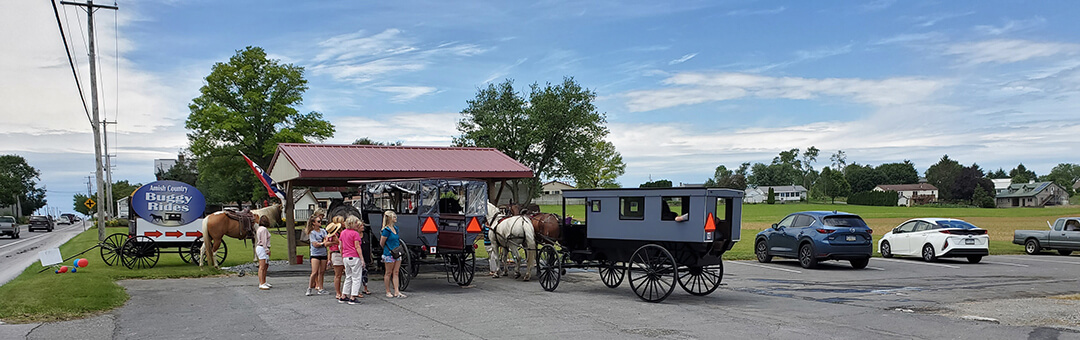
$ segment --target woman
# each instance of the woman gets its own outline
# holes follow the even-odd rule
[[[407,296],[399,291],[399,271],[401,262],[392,256],[392,250],[400,245],[400,240],[396,226],[397,216],[393,211],[385,211],[383,218],[383,227],[381,233],[380,243],[383,249],[382,259],[385,265],[384,283],[386,290],[386,296],[389,298],[404,298]]]
[[[347,294],[345,299],[338,302],[346,302],[351,305],[359,303],[359,299],[364,297],[360,293],[363,278],[362,269],[366,264],[360,254],[362,238],[359,229],[362,222],[355,216],[349,216],[345,221],[346,230],[342,231],[340,239],[341,245],[341,250],[345,266],[345,278],[342,290],[342,294]]]
[[[258,262],[258,269],[259,289],[263,290],[267,290],[271,288],[271,286],[266,280],[268,268],[268,261],[270,254],[270,234],[266,226],[270,223],[267,217],[263,216],[258,222],[258,227],[255,236],[255,251]]]
[[[332,219],[332,223],[328,225],[327,247],[330,253],[330,263],[334,270],[334,281],[336,292],[335,298],[341,302],[344,302],[342,292],[342,282],[345,270],[343,258],[340,249],[340,233],[343,229],[344,218],[341,216],[336,216]]]
[[[306,296],[327,294],[323,288],[324,278],[328,256],[328,250],[326,246],[327,231],[322,228],[322,213],[318,210],[311,219],[304,231],[309,235],[311,274],[309,278],[309,286],[306,293]]]

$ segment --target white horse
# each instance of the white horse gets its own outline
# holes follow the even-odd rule
[[[513,216],[500,220],[503,215],[493,204],[488,203],[489,219],[490,224],[489,237],[497,254],[495,261],[499,261],[499,269],[495,276],[506,275],[509,267],[507,255],[508,251],[516,259],[513,268],[516,274],[515,278],[521,278],[525,281],[529,281],[535,265],[536,250],[535,231],[531,220],[524,216]],[[525,248],[527,267],[523,278],[519,266],[521,262],[518,255],[521,248]]]

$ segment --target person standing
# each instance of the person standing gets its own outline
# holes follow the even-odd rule
[[[359,303],[358,299],[364,296],[359,295],[362,284],[362,270],[365,264],[359,252],[362,248],[362,238],[359,232],[360,219],[355,216],[349,216],[345,221],[346,229],[341,232],[341,248],[345,266],[345,278],[343,286],[342,293],[346,294],[344,299],[338,302],[346,302],[351,305]]]
[[[488,221],[488,223],[483,224],[482,231],[484,239],[484,243],[485,249],[488,255],[489,271],[489,275],[493,278],[498,278],[498,265],[499,267],[497,251],[493,246],[489,236],[490,230],[490,225],[494,221]]]
[[[308,235],[309,241],[309,251],[310,255],[309,259],[311,266],[311,274],[309,278],[309,286],[306,292],[306,296],[327,294],[323,287],[325,272],[327,265],[328,256],[327,241],[327,231],[322,228],[322,218],[321,214],[316,214],[311,219],[310,223],[306,226],[305,231]]]
[[[332,223],[328,225],[327,247],[330,253],[330,264],[333,268],[334,272],[334,281],[336,293],[335,299],[343,301],[342,286],[345,269],[344,262],[341,252],[340,241],[340,233],[343,229],[343,223],[344,219],[340,216],[335,216]]]
[[[258,222],[258,227],[255,234],[255,249],[256,257],[258,260],[258,269],[259,289],[263,290],[267,290],[271,288],[271,286],[266,279],[268,268],[268,262],[270,254],[270,233],[266,226],[264,226],[270,223],[266,217],[262,217]]]
[[[393,211],[385,211],[383,218],[383,227],[381,233],[380,243],[383,249],[382,259],[385,265],[384,283],[387,297],[391,298],[395,297],[400,298],[404,298],[407,296],[399,291],[399,271],[401,263],[400,259],[394,258],[392,250],[400,245],[400,239],[396,225],[397,217]]]

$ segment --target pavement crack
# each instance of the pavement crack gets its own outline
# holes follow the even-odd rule
[[[44,325],[46,323],[42,322],[44,323],[39,323],[39,324],[28,331],[24,337],[24,338],[28,340],[30,339],[30,335],[36,330]]]

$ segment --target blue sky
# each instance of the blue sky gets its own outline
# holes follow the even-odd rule
[[[120,12],[98,11],[98,37],[105,113],[118,121],[111,141],[116,155],[114,178],[146,183],[153,180],[152,159],[171,158],[186,145],[184,118],[212,64],[249,45],[264,47],[273,58],[305,67],[309,86],[302,111],[321,111],[338,129],[331,143],[347,143],[361,137],[419,145],[447,145],[457,132],[454,124],[479,87],[509,78],[523,91],[532,83],[558,82],[566,75],[598,93],[597,107],[607,115],[612,140],[628,166],[620,182],[632,187],[651,178],[702,183],[720,163],[732,168],[743,162],[768,162],[782,150],[815,146],[822,150],[816,168],[820,169],[837,150],[845,150],[851,163],[874,164],[912,160],[921,172],[946,154],[962,163],[1009,170],[1021,162],[1041,175],[1062,162],[1076,163],[1080,127],[1080,41],[1079,6],[1071,2],[969,1],[686,1],[490,2],[398,1],[384,4],[349,1],[171,1],[119,2]],[[51,204],[70,211],[72,193],[86,191],[86,177],[94,167],[90,127],[81,108],[49,3],[37,1],[0,3],[0,28],[9,33],[0,60],[1,111],[6,123],[0,126],[0,153],[22,155],[41,171]],[[86,82],[85,16],[72,8],[61,8],[61,17],[70,34]]]

